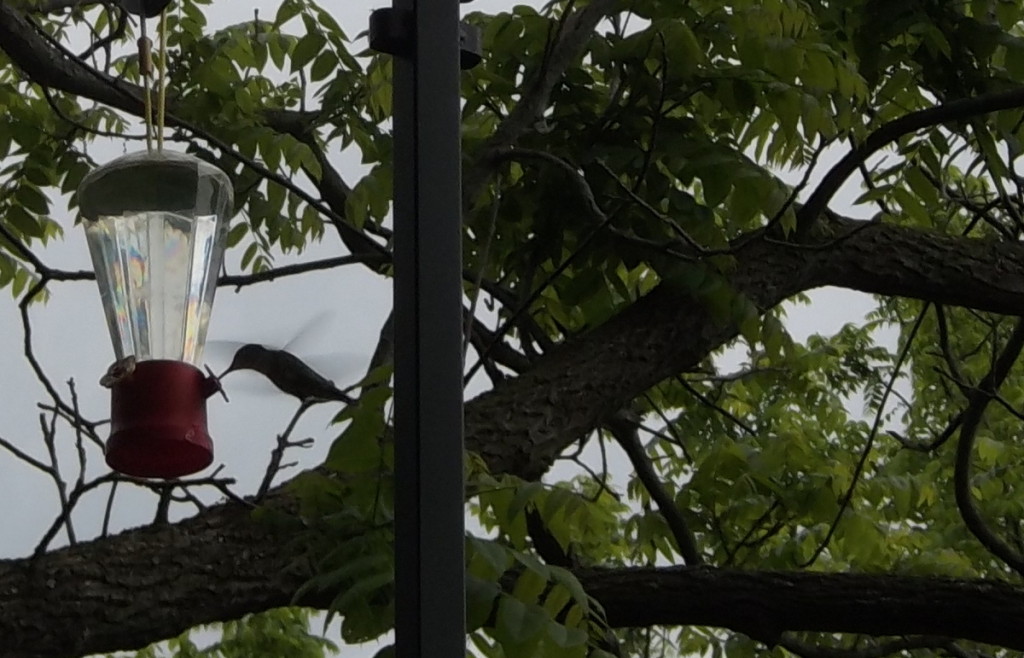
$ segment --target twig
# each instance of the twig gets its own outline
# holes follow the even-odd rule
[[[18,448],[14,444],[7,440],[0,437],[0,447],[2,447],[11,453],[17,458],[23,461],[44,473],[48,475],[52,475],[52,468],[44,463]]]
[[[669,73],[668,48],[663,30],[658,29],[657,35],[661,48],[660,64],[654,75],[658,81],[659,95],[656,108],[652,108],[651,127],[647,148],[641,148],[643,155],[643,160],[635,182],[632,188],[628,188],[632,196],[638,196],[637,193],[649,172],[657,142],[659,128],[667,113],[664,111],[668,87],[666,83]],[[694,89],[702,88],[703,84],[697,84]],[[693,90],[687,98],[697,92]],[[613,175],[614,180],[619,181],[618,177]]]
[[[278,278],[301,274],[313,271],[325,270],[362,262],[362,258],[352,255],[347,255],[284,266],[247,275],[223,275],[218,280],[217,286],[233,286],[237,291],[244,287],[263,282],[272,281]]]
[[[814,551],[809,559],[799,565],[802,569],[811,566],[828,546],[852,500],[855,489],[863,472],[879,431],[887,402],[898,378],[928,311],[929,304],[925,304],[921,310],[910,332],[905,345],[898,356],[891,375],[883,393],[874,417],[873,423],[848,487],[840,501],[840,506],[824,538]]]
[[[968,528],[986,549],[1020,574],[1024,574],[1024,557],[991,529],[982,518],[971,493],[971,459],[977,432],[987,406],[992,399],[991,394],[996,392],[1008,375],[1024,346],[1024,320],[1018,320],[1012,333],[993,367],[979,385],[977,391],[972,395],[964,416],[957,448],[954,471],[954,489],[957,505],[961,515]]]
[[[643,395],[646,401],[661,419],[670,435],[671,436],[667,436],[663,433],[641,425],[637,425],[642,429],[653,435],[676,445],[681,449],[684,457],[691,466],[695,463],[682,437],[675,426],[660,405],[656,404],[650,394],[645,392]]]
[[[470,316],[467,311],[467,320],[472,322],[472,329],[471,336],[473,345],[480,354],[490,346],[490,355],[488,362],[492,360],[508,368],[517,373],[521,373],[530,367],[532,360],[529,356],[516,350],[506,343],[496,338],[496,333],[487,328],[485,324],[477,318]],[[489,365],[485,363],[485,368]]]
[[[757,434],[753,428],[724,408],[717,404],[699,391],[683,378],[677,375],[675,378],[678,383],[693,396],[701,402],[732,422],[735,425],[743,430],[748,435],[755,438]]]
[[[53,96],[49,87],[41,84],[40,88],[46,101],[57,117],[74,128],[87,134],[91,134],[99,136],[120,139],[138,141],[144,141],[147,137],[143,134],[131,134],[115,132],[87,126],[79,121],[73,119],[60,108]]]
[[[73,410],[69,412],[55,405],[43,403],[37,403],[37,407],[44,411],[55,412],[70,425],[81,428],[84,432],[86,437],[100,449],[104,449],[104,442],[96,432],[96,428],[109,423],[109,419],[98,421],[89,421],[83,418],[75,418]]]
[[[169,510],[173,494],[173,487],[163,487],[158,492],[158,500],[156,509],[152,523],[154,525],[167,524],[169,521]]]
[[[54,402],[56,409],[73,418],[79,419],[74,410],[64,402],[43,369],[35,355],[32,342],[32,330],[28,312],[28,308],[34,298],[42,292],[48,281],[48,277],[44,275],[29,289],[19,302],[19,306],[23,329],[23,352],[34,373]],[[89,423],[82,419],[75,422]]]
[[[80,497],[89,491],[108,482],[114,481],[122,477],[116,473],[108,473],[89,482],[80,487],[75,487],[69,496],[67,504],[62,505],[61,512],[43,536],[33,552],[33,557],[37,557],[43,554],[58,531],[70,514]]]
[[[119,482],[116,480],[111,483],[111,487],[105,507],[103,521],[101,531],[101,536],[104,537],[108,536],[109,532],[109,527],[114,499]]]
[[[277,443],[271,454],[271,458],[264,476],[255,496],[255,500],[261,500],[265,496],[278,472],[282,469],[282,461],[284,453],[289,447],[308,447],[312,440],[307,440],[292,442],[288,438],[299,420],[308,409],[315,404],[315,400],[307,399],[302,401],[283,433],[277,435]]]
[[[579,441],[580,448],[572,456],[561,456],[556,459],[561,460],[571,461],[587,472],[598,485],[598,489],[595,495],[594,500],[602,493],[607,493],[618,502],[621,498],[620,495],[609,487],[607,483],[608,478],[607,465],[607,460],[603,458],[604,471],[602,475],[598,475],[591,466],[579,458],[582,452],[583,447],[589,439],[589,434]],[[600,449],[604,456],[604,447],[602,442]]]
[[[936,304],[935,309],[939,339],[939,344],[948,366],[956,379],[960,381],[966,381],[960,369],[958,361],[954,357],[951,346],[946,315],[944,310],[944,306],[940,304]]]
[[[50,475],[55,484],[62,509],[68,506],[67,486],[60,472],[59,461],[56,452],[56,442],[55,438],[57,413],[53,413],[48,426],[44,414],[39,415],[39,420],[44,442],[50,459],[51,466]],[[70,514],[65,517],[66,530],[69,543],[73,546],[77,541]]]
[[[737,543],[735,549],[730,551],[726,548],[727,554],[727,558],[722,566],[727,567],[732,565],[740,548],[749,546],[748,542],[753,534],[759,529],[775,510],[779,508],[781,504],[779,500],[775,499],[765,512],[753,522],[744,535]]]
[[[76,482],[76,487],[80,487],[84,484],[87,462],[86,454],[84,444],[81,423],[74,423],[75,435],[75,440],[79,461],[79,473]],[[80,416],[78,397],[73,377],[66,381],[70,391],[72,402],[72,408],[76,418]]]
[[[722,375],[712,374],[699,374],[695,376],[687,377],[685,381],[696,382],[731,383],[752,376],[764,373],[785,373],[786,369],[778,367],[769,367],[759,368],[754,367]]]
[[[126,32],[128,21],[128,12],[122,8],[118,3],[111,3],[106,6],[108,12],[115,8],[117,9],[117,19],[116,23],[110,21],[110,28],[107,35],[95,41],[84,51],[77,57],[84,61],[98,50],[103,49],[107,56],[106,67],[109,68],[111,56],[111,45],[118,39],[124,36]]]
[[[223,492],[230,498],[251,507],[253,505],[245,501],[230,491],[229,486],[236,482],[233,478],[216,478],[221,469],[219,467],[211,476],[189,480],[181,479],[167,482],[150,480],[128,476],[115,472],[110,472],[86,482],[80,487],[75,487],[68,496],[68,504],[62,508],[61,512],[43,536],[33,552],[32,558],[36,558],[43,554],[82,496],[90,491],[108,483],[114,484],[124,482],[154,491],[158,493],[169,488],[191,486],[211,486]],[[110,518],[105,518],[104,526],[106,530]],[[108,507],[113,498],[113,490],[108,500]]]

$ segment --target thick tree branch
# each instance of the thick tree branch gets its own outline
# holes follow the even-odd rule
[[[966,639],[1020,650],[1024,648],[1024,629],[1018,621],[1024,612],[1024,588],[1006,583],[878,575],[725,571],[708,568],[642,568],[611,571],[576,572],[589,593],[603,604],[613,627],[686,624],[728,627],[754,636],[778,636],[783,630],[852,633],[877,636],[924,635]]]
[[[951,645],[951,641],[947,638],[926,636],[914,636],[901,638],[854,648],[845,648],[818,645],[792,637],[784,637],[779,644],[788,651],[804,658],[880,658],[913,650],[930,649],[943,649]]]
[[[171,526],[154,526],[52,553],[31,564],[0,562],[0,655],[26,658],[77,655],[141,646],[152,640],[173,635],[197,623],[236,617],[251,612],[289,604],[304,576],[286,568],[290,558],[279,549],[286,544],[263,526],[249,522],[247,508],[233,504],[214,508],[197,518]],[[915,634],[958,638],[1024,650],[1024,628],[1018,623],[1024,612],[1024,588],[1006,583],[879,575],[741,572],[702,568],[641,568],[609,570],[579,570],[575,573],[591,596],[601,603],[613,628],[659,625],[699,625],[728,628],[771,642],[785,630],[852,633],[880,636]],[[306,598],[299,603],[323,608],[332,595]]]
[[[479,424],[481,434],[469,437],[469,446],[490,461],[496,459],[523,477],[533,478],[543,473],[561,450],[573,440],[602,423],[609,414],[661,380],[696,366],[708,352],[739,334],[736,327],[715,322],[710,312],[668,281],[604,325],[544,356],[535,368],[480,397],[467,408],[467,423],[490,419]],[[737,264],[729,279],[736,293],[744,295],[760,309],[768,309],[797,293],[828,285],[879,294],[909,297],[1006,314],[1019,314],[1024,305],[1024,248],[1023,244],[945,236],[937,233],[878,223],[865,223],[831,217],[829,240],[820,247],[782,243],[763,236],[745,242],[735,252]]]

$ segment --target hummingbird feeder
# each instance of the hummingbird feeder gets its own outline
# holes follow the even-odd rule
[[[111,434],[106,446],[106,463],[116,471],[137,477],[176,478],[196,472],[211,464],[214,449],[207,429],[206,399],[220,389],[217,380],[199,369],[233,204],[233,190],[224,171],[191,155],[161,151],[125,155],[87,174],[78,189],[78,201],[107,322],[117,360],[101,382],[111,388]]]

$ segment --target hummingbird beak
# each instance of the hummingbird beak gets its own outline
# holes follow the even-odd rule
[[[236,354],[229,365],[217,378],[218,380],[221,379],[230,373],[240,369],[241,365],[240,360]]]

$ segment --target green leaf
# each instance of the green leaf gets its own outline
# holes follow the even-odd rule
[[[258,251],[258,243],[251,243],[246,249],[241,260],[241,269],[246,270],[252,262]]]
[[[47,215],[49,212],[49,202],[39,189],[35,186],[26,182],[19,186],[16,190],[13,198],[27,210],[38,215]]]
[[[299,40],[291,54],[291,72],[293,73],[303,68],[312,61],[319,54],[326,44],[326,39],[318,33],[308,33]]]
[[[505,547],[493,541],[471,537],[467,539],[470,556],[472,558],[480,557],[489,567],[495,578],[503,574],[509,567],[513,560],[511,552]]]
[[[503,641],[521,645],[534,641],[545,631],[549,621],[547,614],[537,605],[526,604],[512,596],[502,595],[498,605],[496,629]]]
[[[490,619],[494,603],[502,594],[501,586],[495,582],[478,578],[469,573],[466,577],[467,596],[466,600],[467,622],[467,630],[471,632],[482,627]]]
[[[299,14],[302,8],[300,3],[295,0],[282,0],[274,19],[273,27],[275,30],[279,29],[286,23]]]
[[[336,54],[331,51],[322,51],[316,58],[310,72],[310,81],[317,82],[325,79],[335,72],[339,65],[339,60]]]
[[[525,483],[517,488],[515,495],[508,507],[506,513],[508,521],[512,521],[522,513],[527,504],[543,492],[544,487],[543,482],[535,481]]]
[[[230,248],[235,246],[240,242],[243,237],[249,233],[249,225],[243,222],[237,224],[229,230],[227,241],[227,247]]]
[[[45,235],[41,224],[37,218],[28,212],[21,205],[12,205],[7,208],[5,220],[12,226],[22,235],[34,238],[41,238]]]
[[[576,628],[569,628],[552,620],[548,626],[547,631],[549,635],[558,647],[564,649],[568,649],[579,646],[584,645],[588,639],[588,635],[584,630]]]

